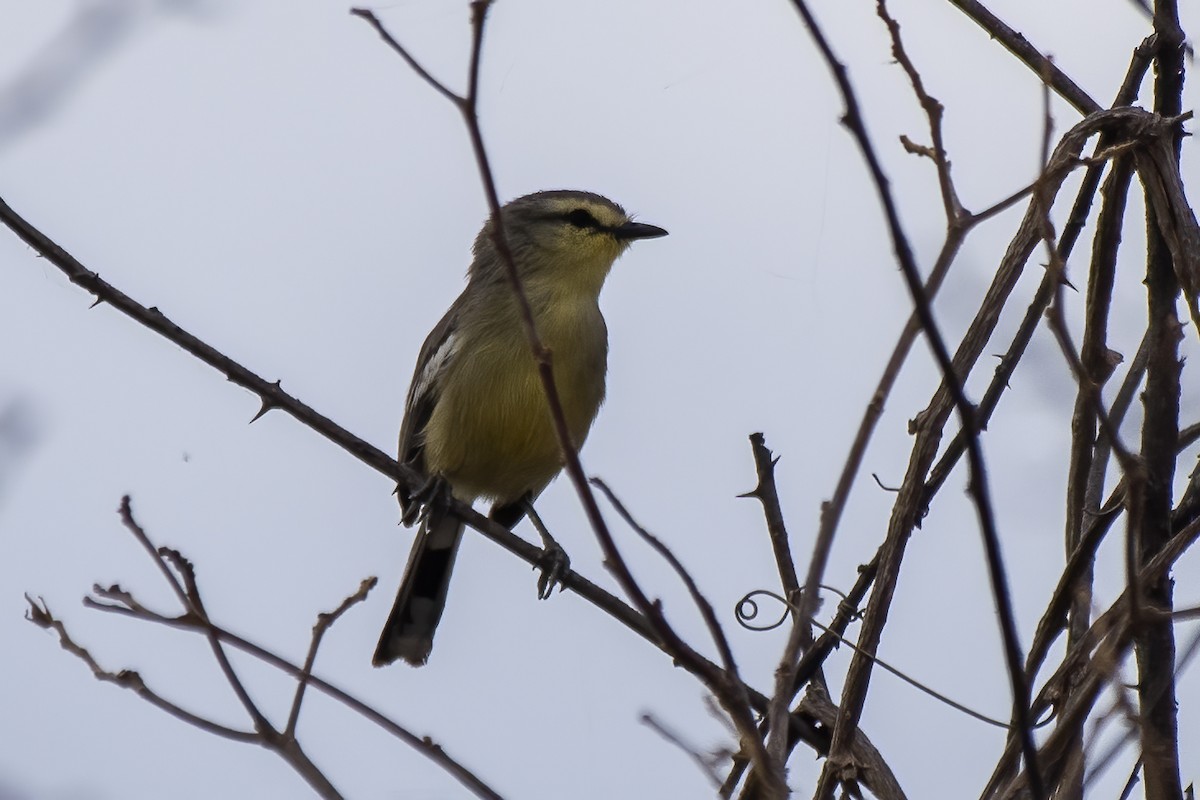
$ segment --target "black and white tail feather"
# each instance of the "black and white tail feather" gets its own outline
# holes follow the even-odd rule
[[[445,608],[450,579],[465,527],[460,519],[448,513],[431,513],[422,521],[408,561],[396,600],[386,623],[373,658],[374,666],[382,666],[401,659],[413,666],[424,666],[431,652],[434,634]]]

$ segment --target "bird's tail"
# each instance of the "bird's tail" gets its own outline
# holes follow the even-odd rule
[[[450,577],[462,537],[464,526],[461,520],[450,514],[434,514],[423,520],[413,547],[395,603],[384,628],[373,658],[374,666],[383,666],[400,658],[413,666],[422,666],[427,660],[432,648],[433,637],[445,606]]]

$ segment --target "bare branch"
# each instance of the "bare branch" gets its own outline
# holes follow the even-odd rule
[[[1022,738],[1026,763],[1035,800],[1046,796],[1040,779],[1028,712],[1029,692],[1022,668],[1022,660],[988,487],[973,405],[967,399],[921,283],[920,275],[887,181],[865,128],[856,97],[845,69],[833,53],[816,21],[803,0],[795,0],[795,4],[834,77],[846,107],[843,121],[858,145],[870,172],[888,223],[894,250],[929,344],[943,376],[943,386],[948,390],[968,436],[967,449],[970,474],[968,489],[976,506],[1001,627],[1007,666],[1012,687],[1013,720]],[[855,733],[866,686],[863,681],[853,685],[848,682],[831,749],[816,795],[820,799],[832,795],[835,776],[831,767],[844,752]],[[867,649],[873,654],[875,645],[873,641]]]
[[[624,521],[668,563],[684,583],[694,603],[700,612],[722,658],[724,670],[707,669],[707,662],[694,660],[692,648],[684,643],[662,614],[661,601],[649,602],[646,613],[660,631],[669,652],[673,653],[678,663],[701,680],[718,699],[737,729],[742,749],[749,753],[759,772],[768,776],[766,786],[770,797],[784,798],[787,794],[782,762],[772,762],[756,729],[750,706],[748,690],[741,678],[729,643],[711,605],[699,590],[692,577],[673,553],[656,537],[636,522],[625,507],[602,480],[594,477],[591,482],[602,491]],[[628,569],[622,560],[621,569]]]
[[[639,720],[666,741],[674,746],[690,758],[698,767],[714,788],[720,790],[723,781],[716,771],[716,764],[727,759],[730,755],[725,753],[714,756],[710,756],[702,753],[696,748],[685,743],[679,734],[669,729],[652,715],[648,713],[643,713]]]
[[[758,481],[755,488],[739,497],[757,499],[762,504],[767,526],[767,530],[784,594],[789,598],[798,594],[800,587],[790,547],[788,534],[784,520],[774,476],[774,468],[779,459],[765,446],[765,436],[761,433],[754,433],[749,436]],[[824,558],[814,555],[813,561],[827,560],[827,552]]]
[[[997,17],[978,0],[948,0],[987,32],[991,38],[997,40],[1010,52],[1029,67],[1038,77],[1050,86],[1083,116],[1101,110],[1100,106],[1072,80],[1038,50],[1020,33],[1010,27]]]
[[[339,618],[355,604],[365,601],[368,594],[377,584],[377,578],[373,576],[363,580],[357,590],[342,601],[337,608],[330,612],[321,613],[313,627],[311,644],[299,679],[291,710],[284,731],[284,736],[288,738],[294,737],[302,702],[315,662],[317,651],[325,633]]]
[[[164,698],[148,688],[138,672],[131,670],[112,672],[101,667],[88,650],[74,641],[67,631],[63,622],[55,617],[41,597],[36,602],[27,593],[25,597],[29,605],[25,619],[44,629],[51,630],[56,634],[63,649],[82,660],[97,679],[130,690],[149,703],[182,721],[208,733],[243,743],[258,743],[261,737],[257,732],[236,730],[195,714]]]
[[[499,795],[427,737],[418,737],[365,703],[311,673],[319,638],[345,611],[365,598],[375,579],[367,579],[331,613],[321,615],[314,629],[314,642],[305,665],[298,667],[272,652],[224,629],[210,620],[204,612],[200,590],[190,563],[177,551],[155,546],[144,529],[133,518],[127,496],[122,503],[122,518],[126,526],[160,568],[170,586],[178,586],[179,580],[165,565],[168,561],[183,573],[185,614],[171,617],[150,610],[135,599],[132,594],[118,587],[97,590],[97,595],[108,603],[85,597],[85,605],[103,611],[198,633],[206,638],[235,692],[244,688],[227,667],[224,645],[242,650],[297,679],[301,686],[294,701],[286,731],[276,731],[263,718],[247,695],[246,700],[254,710],[255,733],[238,739],[257,744],[275,752],[292,766],[322,797],[337,798],[341,796],[304,753],[293,734],[303,687],[310,686],[332,697],[420,752],[443,768],[479,798],[501,800]],[[54,627],[47,623],[48,614],[33,606],[29,619],[43,627]],[[84,660],[96,671],[95,663],[88,655]]]

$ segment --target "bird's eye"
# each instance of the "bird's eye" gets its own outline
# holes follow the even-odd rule
[[[575,227],[580,228],[591,228],[600,227],[597,221],[586,209],[576,209],[566,214],[566,220]]]

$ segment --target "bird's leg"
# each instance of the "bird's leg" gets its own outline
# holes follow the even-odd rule
[[[538,595],[540,599],[548,598],[556,584],[560,584],[561,578],[570,570],[570,561],[565,551],[549,532],[533,507],[533,493],[527,493],[511,503],[494,505],[490,512],[490,518],[511,529],[519,523],[522,517],[527,515],[542,539],[544,550],[533,567],[542,573],[538,581]]]
[[[439,474],[429,476],[408,498],[401,520],[406,527],[410,527],[417,522],[432,518],[436,519],[448,512],[452,495],[449,483]]]
[[[543,552],[534,568],[542,570],[538,582],[538,599],[548,599],[557,583],[562,591],[561,579],[570,569],[570,560],[566,552],[550,533],[535,510],[531,499],[527,498],[522,501],[524,510],[543,541]]]

